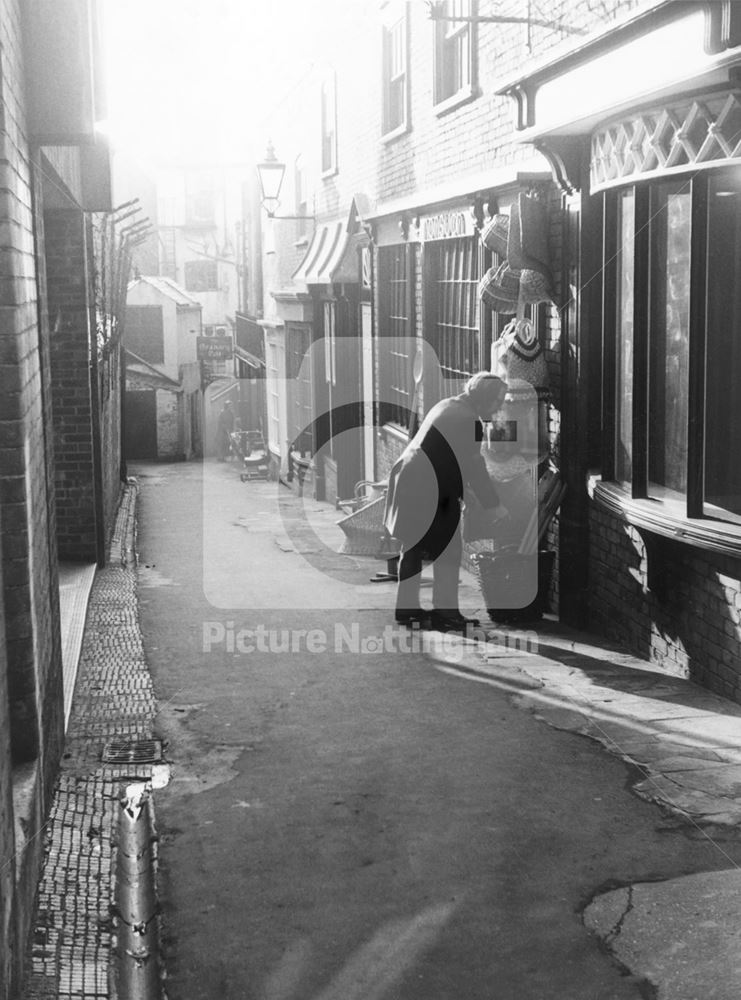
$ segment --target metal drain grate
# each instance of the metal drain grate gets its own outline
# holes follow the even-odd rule
[[[114,764],[146,764],[162,762],[162,741],[157,739],[144,739],[136,741],[112,740],[105,744],[101,758],[103,763]]]

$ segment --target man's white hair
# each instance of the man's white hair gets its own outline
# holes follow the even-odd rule
[[[485,388],[496,387],[487,383],[494,383],[499,385],[503,394],[507,389],[507,385],[503,380],[491,372],[487,371],[480,371],[471,376],[465,385],[464,392],[468,395],[475,395]]]

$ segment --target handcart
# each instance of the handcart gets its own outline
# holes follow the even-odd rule
[[[261,431],[237,431],[230,435],[232,453],[241,464],[240,481],[245,482],[255,479],[267,479],[269,470],[269,456],[266,444]]]

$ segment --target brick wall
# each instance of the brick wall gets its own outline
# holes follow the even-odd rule
[[[5,649],[5,618],[3,606],[0,600],[0,945],[7,942],[11,947],[0,947],[0,998],[4,1000],[8,997],[13,968],[13,942],[15,935],[13,924],[13,903],[15,876],[13,824],[12,775],[10,748],[10,722],[7,680],[7,659]],[[0,582],[2,577],[0,564]]]
[[[591,552],[590,567],[591,625],[607,636],[627,644],[638,655],[656,662],[670,672],[693,680],[728,698],[741,702],[741,674],[738,655],[741,630],[741,561],[699,550],[677,542],[666,542],[658,558],[664,565],[666,590],[649,588],[649,562],[652,557],[636,529],[619,521],[593,504],[590,524]]]
[[[55,545],[50,421],[48,330],[37,300],[37,288],[43,293],[44,273],[36,267],[34,234],[43,241],[41,219],[34,219],[32,187],[40,198],[37,180],[40,163],[29,156],[23,106],[22,36],[18,4],[3,0],[0,4],[0,115],[0,219],[4,250],[0,258],[0,519],[2,523],[2,614],[5,636],[0,628],[0,901],[0,999],[13,995],[19,978],[43,847],[39,832],[49,804],[63,737],[63,716],[57,570]],[[23,802],[19,793],[22,781],[27,792]],[[21,836],[15,840],[14,821]]]
[[[103,515],[107,545],[114,525],[121,492],[121,372],[120,349],[116,348],[102,360],[99,366],[99,392]]]
[[[56,491],[57,535],[60,559],[95,562],[98,558],[90,366],[90,318],[88,292],[88,242],[84,215],[79,209],[53,209],[46,211],[44,218],[49,319],[51,330],[51,355]]]

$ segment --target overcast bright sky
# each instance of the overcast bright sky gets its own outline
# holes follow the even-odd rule
[[[108,129],[116,144],[148,162],[177,158],[250,162],[263,153],[270,132],[269,113],[305,74],[318,53],[317,38],[331,36],[334,8],[342,4],[346,13],[353,0],[104,0],[108,111]]]

